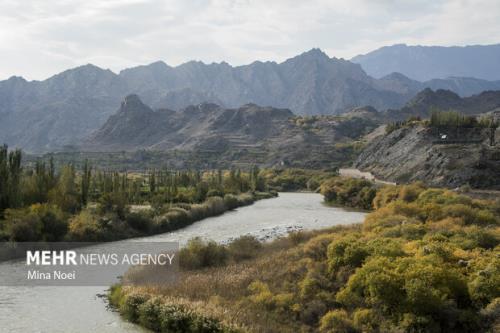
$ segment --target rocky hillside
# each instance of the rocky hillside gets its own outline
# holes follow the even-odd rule
[[[412,116],[424,118],[428,118],[433,108],[444,110],[453,110],[470,115],[477,115],[495,111],[500,108],[500,91],[486,91],[482,93],[468,97],[462,98],[452,91],[439,89],[435,91],[428,88],[419,93],[403,107],[399,109],[392,109],[382,112],[387,121],[398,121],[405,120]]]
[[[233,67],[226,63],[208,64],[192,61],[176,67],[160,62],[124,70],[118,74],[90,65],[80,67],[66,71],[43,81],[29,81],[16,77],[0,82],[0,143],[6,143],[13,147],[20,147],[29,152],[64,150],[66,146],[76,146],[92,132],[101,127],[124,97],[132,93],[138,94],[145,103],[155,108],[182,109],[189,105],[204,103],[213,103],[229,108],[235,108],[250,103],[289,109],[297,115],[340,114],[358,106],[370,105],[380,110],[400,108],[426,85],[434,88],[445,87],[456,91],[462,95],[469,95],[487,89],[494,89],[496,83],[472,79],[439,80],[421,83],[410,79],[400,74],[394,74],[379,80],[367,75],[359,65],[342,59],[331,58],[317,48],[280,63],[270,62],[255,62],[249,65]]]
[[[381,179],[397,182],[423,181],[434,186],[457,187],[466,184],[479,188],[493,188],[500,189],[500,140],[496,139],[496,144],[491,147],[489,137],[491,129],[464,129],[458,133],[438,133],[433,129],[419,125],[401,127],[388,134],[377,137],[363,151],[355,163],[356,167],[363,171],[369,171]],[[460,143],[452,141],[442,141],[442,134],[452,135],[460,139]]]
[[[143,149],[150,151],[163,151],[194,152],[200,155],[207,154],[215,154],[223,159],[249,164],[278,165],[282,164],[295,166],[328,167],[347,161],[354,152],[351,145],[353,140],[368,133],[380,124],[377,117],[378,113],[372,108],[357,109],[343,116],[322,116],[302,117],[296,116],[289,110],[247,104],[239,108],[230,109],[207,103],[191,106],[178,111],[164,109],[154,110],[143,103],[137,95],[130,95],[122,103],[117,113],[110,117],[106,123],[89,137],[79,149],[86,151],[98,152],[135,151]]]
[[[455,76],[475,78],[489,80],[500,80],[500,44],[492,45],[479,45],[460,47],[420,46],[410,46],[403,44],[386,46],[366,54],[354,57],[351,61],[360,64],[369,75],[379,78],[394,72],[401,73],[415,80],[424,81]]]

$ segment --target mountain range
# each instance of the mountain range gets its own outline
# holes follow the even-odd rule
[[[379,110],[396,109],[402,106],[425,87],[451,89],[463,97],[487,90],[500,89],[500,81],[488,81],[470,78],[453,78],[419,82],[408,78],[401,74],[395,73],[376,79],[366,74],[360,65],[343,59],[331,58],[319,49],[314,49],[280,63],[272,62],[255,62],[249,65],[233,67],[226,63],[208,64],[192,61],[173,68],[162,62],[123,70],[118,74],[92,65],[87,65],[68,70],[43,81],[28,81],[17,76],[0,82],[0,142],[32,152],[40,152],[60,150],[67,146],[79,146],[84,139],[101,127],[114,112],[125,96],[136,93],[144,103],[155,109],[169,109],[177,111],[191,105],[214,103],[223,108],[236,108],[249,103],[288,109],[298,115],[325,115],[340,114],[360,106],[370,105]]]
[[[137,95],[129,95],[124,99],[119,109],[105,124],[82,143],[77,150],[87,152],[132,152],[141,150],[169,152],[195,152],[199,154],[217,156],[215,165],[220,166],[228,163],[274,165],[282,163],[293,166],[312,167],[330,167],[343,160],[350,158],[351,151],[338,149],[338,144],[348,144],[355,138],[366,134],[377,127],[379,123],[376,117],[372,119],[364,113],[378,112],[372,108],[365,110],[359,110],[341,117],[335,116],[297,117],[290,110],[247,104],[238,108],[225,108],[212,103],[203,103],[176,111],[165,109],[154,110],[143,103]],[[175,160],[171,163],[179,163],[182,157],[178,154]]]
[[[454,108],[468,114],[479,114],[494,113],[497,118],[500,107],[500,92],[484,92],[478,95],[462,98],[451,91],[425,89],[408,102],[403,108],[379,111],[372,107],[362,107],[354,109],[341,115],[297,116],[287,109],[260,106],[253,104],[247,104],[237,108],[226,108],[213,103],[203,103],[187,107],[178,111],[163,108],[155,110],[142,102],[138,95],[130,95],[125,98],[117,112],[108,119],[103,126],[82,142],[75,150],[81,152],[102,153],[121,152],[131,154],[135,152],[162,152],[163,162],[173,165],[183,165],[194,157],[198,166],[209,161],[211,167],[258,164],[268,166],[274,166],[284,164],[297,167],[315,167],[328,168],[345,164],[353,160],[359,152],[355,147],[361,142],[370,142],[384,131],[381,125],[404,119],[412,115],[424,118],[429,116],[429,111],[433,108],[447,109]],[[379,149],[369,148],[374,156]],[[399,149],[395,155],[400,157],[403,150]],[[196,156],[204,156],[201,161]],[[361,162],[360,166],[368,167]]]
[[[403,44],[386,46],[363,55],[357,56],[351,59],[352,62],[360,64],[367,73],[376,78],[380,78],[395,72],[400,73],[415,80],[424,81],[435,79],[445,79],[451,77],[465,77],[489,80],[500,80],[500,44],[490,45],[455,46],[451,47],[433,46],[410,46]]]

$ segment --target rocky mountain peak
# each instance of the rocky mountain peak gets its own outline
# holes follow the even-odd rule
[[[159,60],[161,61],[152,62],[154,63],[149,64],[149,67],[156,69],[166,69],[171,67],[165,63],[166,62]]]
[[[296,64],[309,63],[326,63],[333,60],[337,60],[335,58],[331,58],[319,48],[314,48],[312,49],[292,58],[288,59],[285,63],[292,63]]]
[[[11,76],[8,80],[7,78],[7,82],[26,82],[28,81],[21,76]]]
[[[381,78],[383,80],[392,80],[409,81],[413,81],[413,80],[398,72],[393,72]]]
[[[305,52],[300,56],[306,57],[320,59],[330,59],[328,55],[319,48],[313,48],[310,50]]]
[[[439,89],[435,91],[429,88],[425,88],[425,89],[418,93],[408,104],[419,103],[433,103],[439,101],[444,101],[448,102],[459,101],[461,100],[460,96],[453,92],[449,90]]]
[[[144,104],[137,94],[131,94],[126,96],[122,102],[120,109],[117,115],[124,114],[137,116],[142,117],[147,113],[153,113],[154,111],[148,106]]]

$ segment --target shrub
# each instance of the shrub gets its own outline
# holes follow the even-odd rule
[[[321,318],[319,331],[323,333],[355,333],[356,331],[346,311],[344,310],[332,310],[327,313]]]
[[[111,305],[117,308],[119,308],[124,305],[125,299],[125,294],[121,285],[120,284],[116,284],[111,286],[108,292],[108,300],[110,304]]]
[[[161,308],[162,306],[161,299],[157,297],[151,297],[143,303],[137,306],[137,319],[138,323],[150,330],[157,332],[161,331]]]
[[[180,267],[187,270],[191,270],[204,268],[218,266],[225,264],[228,257],[226,248],[222,245],[219,245],[213,241],[204,242],[201,238],[197,237],[190,240],[186,246],[179,251],[179,261]]]
[[[484,268],[479,270],[473,275],[471,280],[468,284],[468,289],[472,299],[478,306],[484,306],[491,302],[495,298],[500,297],[500,260],[498,257],[494,257]]]
[[[328,180],[322,183],[320,190],[324,196],[326,202],[369,210],[372,209],[372,202],[376,195],[376,191],[372,182],[362,179],[336,177]]]
[[[422,192],[426,189],[423,183],[415,183],[413,184],[407,185],[401,186],[401,187],[398,194],[398,198],[406,202],[412,202],[416,200],[420,194]]]
[[[213,197],[223,197],[224,195],[224,191],[219,189],[212,189],[208,191],[206,196],[208,197],[206,198]]]
[[[40,219],[35,213],[31,212],[27,209],[9,209],[5,211],[5,228],[10,240],[18,242],[32,242],[41,240],[42,234],[43,224]]]
[[[98,210],[102,214],[111,212],[116,214],[120,219],[124,220],[128,211],[127,200],[124,193],[116,193],[106,193],[101,196],[99,200]]]
[[[262,244],[253,236],[248,235],[246,236],[242,236],[232,241],[228,246],[228,254],[233,260],[237,262],[255,257],[259,251],[262,247]]]
[[[96,216],[94,216],[91,212],[87,210],[83,210],[77,215],[70,219],[69,226],[69,235],[72,240],[79,241],[97,241],[101,240],[103,229]]]
[[[446,216],[461,218],[467,224],[487,225],[496,223],[496,219],[494,215],[490,212],[486,210],[477,209],[465,204],[451,204],[453,205],[448,205],[443,208],[443,214]]]
[[[371,255],[387,257],[394,258],[398,257],[405,256],[405,253],[402,246],[402,242],[397,240],[384,238],[380,237],[372,240],[367,243],[367,247]]]
[[[132,213],[128,213],[126,216],[126,221],[129,226],[134,229],[141,232],[148,232],[151,230],[152,226],[152,220],[148,215],[146,212],[134,212]]]
[[[199,333],[193,330],[193,315],[183,307],[178,305],[162,304],[160,311],[160,328],[161,332],[184,333],[182,332],[195,333]]]
[[[378,307],[385,312],[398,312],[398,308],[404,303],[401,301],[405,299],[404,287],[404,279],[399,272],[396,271],[394,262],[387,258],[377,257],[368,261],[351,276],[345,286],[336,296],[337,301],[346,306],[353,307]]]
[[[360,308],[362,309],[358,309],[354,312],[353,319],[353,323],[357,330],[364,332],[370,333],[379,331],[380,323],[382,319],[379,313],[372,309],[366,309]]]
[[[5,212],[5,226],[7,234],[12,241],[59,241],[66,235],[68,228],[68,224],[62,211],[56,206],[45,204],[35,204],[27,208],[14,210],[10,209]]]
[[[243,206],[252,204],[254,202],[254,198],[252,194],[248,193],[242,193],[237,196],[238,204],[239,206]]]
[[[231,210],[237,208],[239,204],[237,196],[233,194],[226,194],[224,197],[224,203],[227,208],[227,209]]]
[[[396,186],[385,186],[380,189],[377,192],[376,196],[374,197],[373,204],[374,208],[377,210],[387,205],[398,198],[400,191],[400,189]]]
[[[43,240],[51,242],[61,240],[65,236],[68,231],[68,223],[61,209],[56,206],[47,204],[35,204],[30,207],[30,211],[31,211],[38,216],[42,224],[42,236]]]
[[[206,206],[208,210],[208,215],[206,216],[214,216],[222,214],[226,209],[226,207],[224,203],[224,199],[220,197],[210,197],[205,201],[204,205]]]
[[[338,240],[333,241],[328,247],[327,252],[327,261],[330,271],[335,271],[342,266],[348,265],[354,268],[360,266],[364,260],[369,254],[364,242],[354,235],[349,237],[344,237]]]
[[[143,304],[149,300],[150,296],[146,294],[137,294],[133,293],[126,296],[124,301],[120,309],[121,314],[128,320],[132,322],[137,323],[139,318],[139,307]]]
[[[500,244],[500,239],[499,235],[492,231],[481,228],[477,226],[471,226],[466,228],[460,233],[462,236],[457,239],[458,245],[465,249],[472,249],[477,248],[492,249]]]
[[[320,183],[315,179],[309,179],[307,182],[307,189],[310,191],[315,191],[320,187]]]
[[[323,234],[315,237],[309,240],[304,246],[304,252],[308,257],[318,261],[323,260],[327,258],[327,250],[328,246],[335,238],[335,234]]]
[[[160,219],[160,226],[163,231],[168,231],[177,229],[185,226],[189,224],[191,220],[189,213],[185,209],[174,207],[169,209],[167,213],[163,215]]]
[[[273,295],[269,288],[267,284],[261,281],[254,281],[249,285],[248,289],[251,293],[250,300],[255,304],[269,308],[272,308],[274,304]]]

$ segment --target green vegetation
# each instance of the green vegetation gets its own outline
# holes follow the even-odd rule
[[[198,171],[150,170],[145,173],[110,172],[93,168],[88,161],[84,162],[79,170],[71,164],[64,164],[56,168],[52,159],[47,162],[37,160],[32,167],[22,167],[21,162],[22,153],[18,150],[9,152],[5,145],[0,150],[0,240],[8,241],[106,241],[175,230],[207,217],[218,215],[228,210],[253,203],[256,200],[273,197],[277,194],[268,192],[268,186],[259,169],[255,166],[247,172],[235,169],[227,171],[218,170],[202,172]]]
[[[322,183],[320,188],[321,194],[323,194],[326,202],[332,204],[368,210],[372,209],[372,202],[376,194],[375,184],[365,179],[347,178],[336,177],[327,180]]]
[[[421,124],[433,128],[486,128],[495,129],[499,127],[499,123],[495,121],[493,117],[487,116],[478,117],[465,115],[457,111],[451,110],[447,111],[443,111],[436,108],[432,108],[430,118],[424,121],[419,117],[415,117],[413,116],[404,121],[398,121],[387,124],[386,129],[386,133],[388,134],[400,128],[409,127]]]
[[[442,111],[434,109],[431,113],[430,121],[429,122],[429,126],[434,127],[466,127],[470,128],[474,127],[485,128],[497,128],[499,124],[495,122],[493,118],[487,117],[478,118],[474,116],[466,116],[459,112],[451,110],[452,111]]]
[[[262,246],[260,242],[252,236],[243,236],[231,242],[229,245],[222,245],[212,241],[205,241],[200,238],[195,238],[189,241],[187,245],[179,251],[179,260],[181,268],[187,270],[201,269],[201,268],[222,266],[232,262],[238,262],[255,257]]]
[[[119,309],[121,314],[128,320],[139,324],[156,332],[203,333],[220,333],[239,332],[243,331],[234,324],[226,324],[216,318],[220,315],[212,308],[193,308],[193,303],[184,303],[181,299],[177,299],[143,293],[131,293],[118,284],[110,288],[109,297],[110,304]],[[195,271],[201,269],[213,267],[222,267],[230,263],[234,264],[254,258],[262,248],[262,244],[252,236],[243,236],[226,245],[221,245],[211,241],[205,241],[199,238],[192,239],[179,253],[181,268],[186,271]]]
[[[151,296],[147,294],[125,294],[120,286],[113,286],[110,292],[110,303],[121,310],[120,311],[126,319],[132,322],[137,323],[155,332],[176,333],[235,333],[239,331],[221,324],[218,320],[208,315],[200,314],[200,311],[194,311],[185,306],[178,300],[173,301],[167,298]]]
[[[298,191],[303,190],[314,191],[318,191],[321,183],[323,180],[334,177],[338,175],[338,169],[322,171],[299,169],[267,169],[262,171],[261,175],[270,188],[277,191]]]
[[[352,139],[356,139],[370,132],[380,125],[378,122],[373,120],[368,117],[356,116],[336,116],[328,115],[318,116],[297,116],[290,118],[290,122],[303,130],[310,131],[317,131],[323,127],[330,126],[333,122],[337,130],[343,135]]]
[[[404,121],[398,121],[387,124],[385,128],[386,134],[389,134],[396,130],[400,128],[406,127],[410,127],[421,123],[421,121],[422,121],[420,117],[411,117]]]
[[[145,304],[151,299],[166,307],[179,306],[201,318],[209,318],[219,325],[245,332],[497,332],[500,326],[500,201],[477,200],[445,189],[428,188],[419,183],[409,185],[374,188],[363,181],[332,179],[324,181],[321,187],[330,200],[358,205],[360,198],[374,197],[371,206],[374,210],[366,218],[363,224],[295,234],[289,237],[259,246],[250,245],[252,256],[238,260],[230,251],[231,246],[193,240],[182,252],[183,272],[177,283],[160,288],[134,287],[115,287],[111,293],[112,304],[118,304],[121,313],[126,317],[147,327],[160,331],[155,325],[177,318],[169,313],[146,318],[145,309],[129,311],[136,304]],[[377,191],[365,197],[359,193]],[[206,332],[219,332],[215,329]]]

